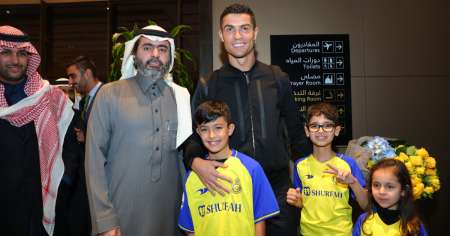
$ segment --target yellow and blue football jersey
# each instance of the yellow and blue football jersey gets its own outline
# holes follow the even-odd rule
[[[325,162],[320,162],[311,154],[310,156],[300,159],[296,163],[294,172],[294,186],[301,189],[303,200],[303,207],[301,211],[300,228],[301,234],[305,236],[316,235],[333,235],[337,236],[342,235],[348,236],[351,232],[352,228],[352,209],[349,203],[349,197],[351,193],[350,187],[346,184],[342,184],[337,182],[333,174],[324,173],[324,171],[331,169],[326,165],[329,164],[343,170],[350,170],[352,174],[363,188],[366,184],[362,173],[355,161],[351,158],[340,154]]]
[[[376,236],[401,236],[400,220],[392,224],[388,225],[384,223],[375,211],[363,224],[364,219],[366,218],[367,212],[360,215],[354,226],[352,236],[369,236],[367,235]],[[420,229],[418,236],[426,236],[428,235],[422,223]]]
[[[233,179],[231,184],[222,180],[222,184],[230,189],[230,193],[223,195],[218,194],[212,195],[193,171],[189,172],[186,180],[182,206],[179,218],[179,227],[185,231],[190,232],[195,232],[196,236],[208,235],[227,236],[246,236],[255,235],[255,224],[278,214],[279,208],[275,196],[268,180],[262,168],[256,161],[242,153],[232,150],[232,155],[225,162],[228,168],[218,168],[217,171]]]

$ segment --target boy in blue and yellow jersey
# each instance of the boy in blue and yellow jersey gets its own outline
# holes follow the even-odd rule
[[[347,236],[351,234],[352,226],[352,209],[349,203],[349,196],[355,197],[359,205],[364,209],[366,208],[368,199],[367,192],[364,188],[365,184],[364,178],[362,173],[353,159],[344,155],[335,153],[332,148],[332,143],[334,136],[338,136],[341,129],[336,108],[332,105],[327,103],[317,103],[310,106],[307,111],[307,122],[305,126],[305,132],[313,144],[313,154],[298,160],[295,165],[294,181],[294,185],[296,189],[290,188],[287,194],[287,202],[292,205],[302,208],[300,223],[300,231],[302,235],[307,236],[324,235],[343,236]]]
[[[231,191],[225,195],[213,195],[194,172],[188,172],[182,206],[179,218],[179,226],[190,235],[212,235],[241,236],[265,235],[265,220],[279,213],[279,208],[274,194],[261,166],[253,159],[235,150],[230,149],[228,141],[233,132],[235,126],[231,121],[230,111],[226,103],[219,101],[206,101],[199,106],[194,115],[194,119],[197,126],[196,130],[208,152],[207,159],[224,162],[227,168],[218,168],[218,172],[228,177],[233,181],[222,184],[228,185]]]

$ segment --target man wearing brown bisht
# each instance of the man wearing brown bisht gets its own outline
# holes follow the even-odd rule
[[[41,78],[37,70],[41,60],[40,56],[31,43],[29,37],[19,29],[9,26],[0,26],[0,177],[2,184],[0,198],[0,229],[1,235],[29,235],[34,236],[71,235],[69,224],[70,218],[70,205],[69,200],[77,180],[77,169],[80,165],[79,160],[79,151],[74,132],[69,132],[73,115],[72,103],[62,91]],[[76,219],[70,223],[78,227]]]

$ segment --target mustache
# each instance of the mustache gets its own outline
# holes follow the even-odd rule
[[[24,66],[19,63],[13,63],[11,64],[6,64],[6,67],[19,67],[23,68]]]
[[[151,58],[145,62],[145,66],[147,66],[153,63],[158,63],[160,66],[163,65],[162,61],[155,57],[153,57]]]

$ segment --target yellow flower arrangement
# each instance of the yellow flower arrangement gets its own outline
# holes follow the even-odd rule
[[[438,191],[440,188],[440,182],[439,178],[437,174],[436,165],[436,160],[433,156],[432,158],[425,148],[418,149],[414,146],[410,146],[398,145],[395,149],[397,156],[394,158],[403,162],[407,168],[410,174],[413,187],[413,193],[414,199],[427,198],[431,198],[434,192]]]
[[[367,177],[371,167],[380,160],[387,158],[394,158],[404,163],[409,172],[411,179],[414,199],[427,198],[431,198],[434,192],[438,191],[440,188],[440,181],[437,173],[436,164],[436,159],[430,155],[428,151],[424,148],[417,148],[414,146],[399,145],[405,143],[403,140],[393,139],[388,140],[382,137],[374,136],[375,137],[365,136],[351,141],[350,141],[345,154],[355,159],[363,174]]]

